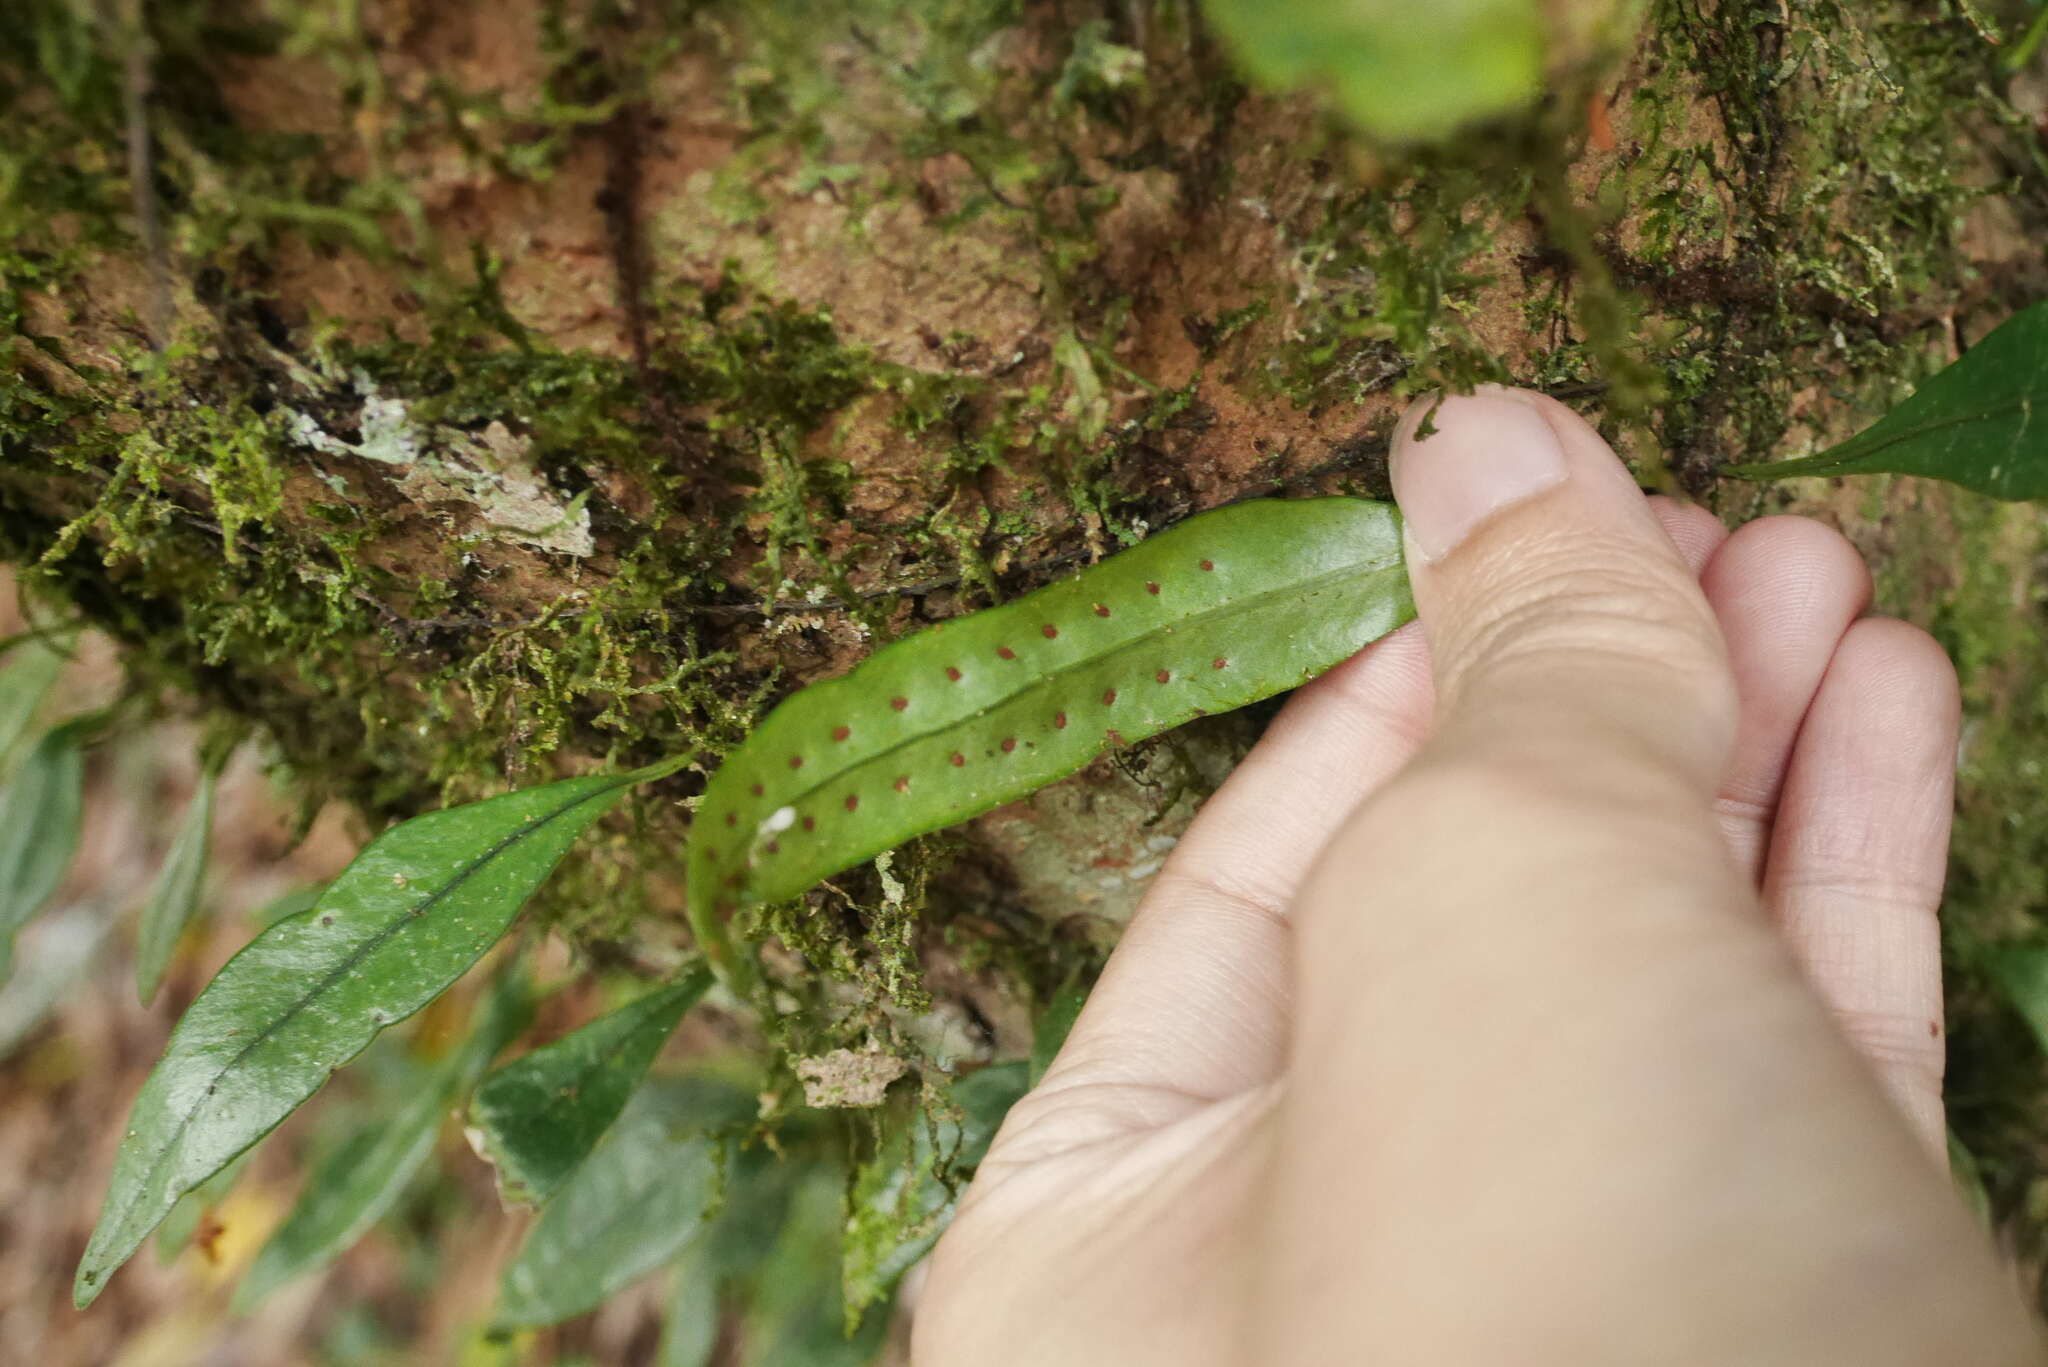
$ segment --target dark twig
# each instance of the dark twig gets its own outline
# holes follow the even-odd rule
[[[143,12],[144,0],[101,0],[102,25],[121,52],[127,167],[138,231],[150,278],[144,320],[152,348],[160,351],[169,341],[174,315],[171,271],[154,183],[153,148],[148,106],[153,83],[152,70],[153,50]]]

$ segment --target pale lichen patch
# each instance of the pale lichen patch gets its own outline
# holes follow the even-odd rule
[[[358,371],[352,382],[360,401],[355,439],[333,433],[307,411],[292,410],[287,433],[295,443],[325,454],[351,456],[396,468],[395,485],[411,500],[426,506],[467,505],[479,530],[540,549],[581,557],[594,553],[589,514],[581,496],[566,498],[550,487],[532,459],[530,441],[494,419],[480,433],[416,420],[403,399],[384,395],[374,381]]]

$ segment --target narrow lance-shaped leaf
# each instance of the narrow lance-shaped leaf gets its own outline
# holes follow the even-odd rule
[[[182,933],[195,912],[203,895],[214,807],[215,775],[204,771],[184,821],[171,846],[141,915],[136,954],[137,991],[145,1006],[154,998]]]
[[[1726,467],[1725,473],[1749,479],[1889,473],[1939,478],[1996,498],[2014,500],[2048,498],[2048,302],[2016,313],[1952,364],[1922,383],[1913,395],[1857,436],[1817,455],[1779,462]]]
[[[2021,944],[2003,948],[1991,961],[1992,976],[2021,1017],[2027,1024],[2044,1050],[2048,1050],[2048,944]]]
[[[28,636],[17,641],[8,651],[0,671],[0,766],[11,758],[32,724],[44,698],[60,674],[66,660],[65,652],[39,636]]]
[[[83,1307],[181,1196],[268,1132],[386,1027],[421,1009],[466,970],[501,936],[524,901],[546,878],[578,836],[632,786],[674,771],[680,759],[639,772],[567,780],[416,818],[387,831],[365,848],[309,909],[269,926],[225,966],[183,1016],[136,1102],[115,1165],[107,1200],[75,1278],[74,1299]]]
[[[69,722],[48,731],[35,743],[0,794],[0,984],[11,976],[14,938],[20,929],[42,910],[61,884],[77,850],[82,812],[83,762],[81,739],[88,722]]]
[[[578,1166],[619,1113],[675,1026],[710,985],[710,974],[699,969],[672,986],[652,992],[550,1044],[494,1070],[478,1088],[469,1108],[478,1152],[495,1166],[501,1197],[508,1202],[544,1202]]]
[[[235,1292],[231,1308],[238,1313],[248,1311],[279,1286],[328,1262],[354,1243],[392,1207],[431,1152],[442,1122],[495,1056],[531,1020],[531,995],[523,974],[511,972],[492,993],[476,1030],[429,1071],[393,1114],[370,1125],[331,1156],[311,1177],[292,1212],[260,1251]]]
[[[942,624],[881,650],[845,677],[805,689],[783,702],[715,774],[696,815],[689,855],[688,894],[700,941],[729,974],[739,967],[723,951],[722,909],[796,895],[823,878],[919,834],[967,819],[1073,773],[1106,748],[1130,743],[1205,714],[1232,709],[1299,685],[1412,617],[1397,512],[1389,505],[1347,498],[1246,502],[1200,515],[1081,574],[998,608]]]
[[[657,1357],[657,1367],[708,1367],[716,1347],[719,1328],[719,1280],[708,1263],[700,1240],[685,1251],[670,1270],[670,1288],[663,1314],[663,1330]]]
[[[656,1079],[644,1084],[596,1149],[543,1210],[502,1280],[497,1325],[505,1330],[549,1324],[580,1314],[662,1265],[705,1232],[717,1192],[720,1142],[714,1135],[752,1120],[752,1098],[738,1089],[704,1076],[675,1080]]]
[[[0,986],[0,1062],[4,1062],[39,1029],[69,992],[95,965],[112,930],[106,906],[89,903],[69,907],[37,924],[25,936],[16,974]]]

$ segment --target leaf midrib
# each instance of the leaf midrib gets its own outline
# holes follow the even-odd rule
[[[1089,668],[1165,633],[1168,627],[1162,626],[1090,655],[1081,657],[1049,673],[1038,673],[1036,677],[972,713],[898,741],[817,779],[778,806],[793,806],[852,773],[908,748],[976,721],[1034,691],[1047,688],[1063,676]],[[1305,591],[1335,580],[1382,572],[1402,564],[1398,551],[1392,557],[1369,566],[1354,565],[1292,582],[1284,587],[1232,598],[1216,606],[1172,621],[1170,628],[1190,627],[1267,600]]]
[[[175,1149],[176,1143],[197,1117],[218,1082],[299,1015],[320,995],[349,971],[402,932],[407,925],[418,923],[422,914],[465,884],[473,875],[515,843],[580,806],[629,785],[622,781],[580,796],[529,821],[474,858],[452,878],[413,907],[400,912],[388,926],[374,934],[247,1043],[210,1078],[199,1102],[188,1109],[160,1146],[159,1156],[146,1172],[110,1228],[121,1228],[140,1204],[144,1193],[153,1186]],[[320,910],[317,902],[301,916],[311,916]]]

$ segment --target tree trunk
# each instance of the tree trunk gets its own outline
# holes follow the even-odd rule
[[[1425,154],[1397,155],[1352,140],[1308,99],[1248,91],[1189,5],[1170,0],[667,3],[367,0],[358,6],[154,0],[130,23],[65,0],[17,0],[0,34],[0,548],[47,597],[125,641],[137,681],[248,728],[276,750],[311,805],[338,796],[381,819],[567,772],[693,750],[707,771],[779,695],[847,668],[882,640],[1028,589],[1201,509],[1256,494],[1383,490],[1385,435],[1409,395],[1510,378],[1579,402],[1637,457],[1646,483],[1682,486],[1736,519],[1787,505],[1832,515],[1879,560],[1885,607],[1935,625],[1961,657],[1978,725],[1957,879],[1959,956],[2026,931],[2048,815],[2012,833],[1984,804],[2031,799],[2019,766],[2040,731],[2040,623],[2029,593],[2039,520],[1905,483],[1768,492],[1715,480],[1718,465],[1791,454],[1856,426],[2048,284],[2043,78],[2011,75],[1962,0],[1657,0],[1632,48],[1611,62],[1567,53],[1542,108]],[[1105,946],[1178,824],[1252,734],[1257,718],[1221,719],[1125,756],[775,914],[767,927],[847,996],[916,1007],[930,986],[965,1041],[1014,1046],[1037,999]],[[701,771],[662,784],[557,881],[540,910],[592,951],[642,961],[676,938],[678,856]],[[2030,1155],[2005,1080],[1960,1112],[1984,1147]],[[1967,986],[1958,1021],[1996,1058],[2013,1027]],[[2019,1194],[2038,1160],[2016,1157],[1997,1174],[2001,1198]],[[821,1010],[803,1030],[830,1041],[842,1016]]]

